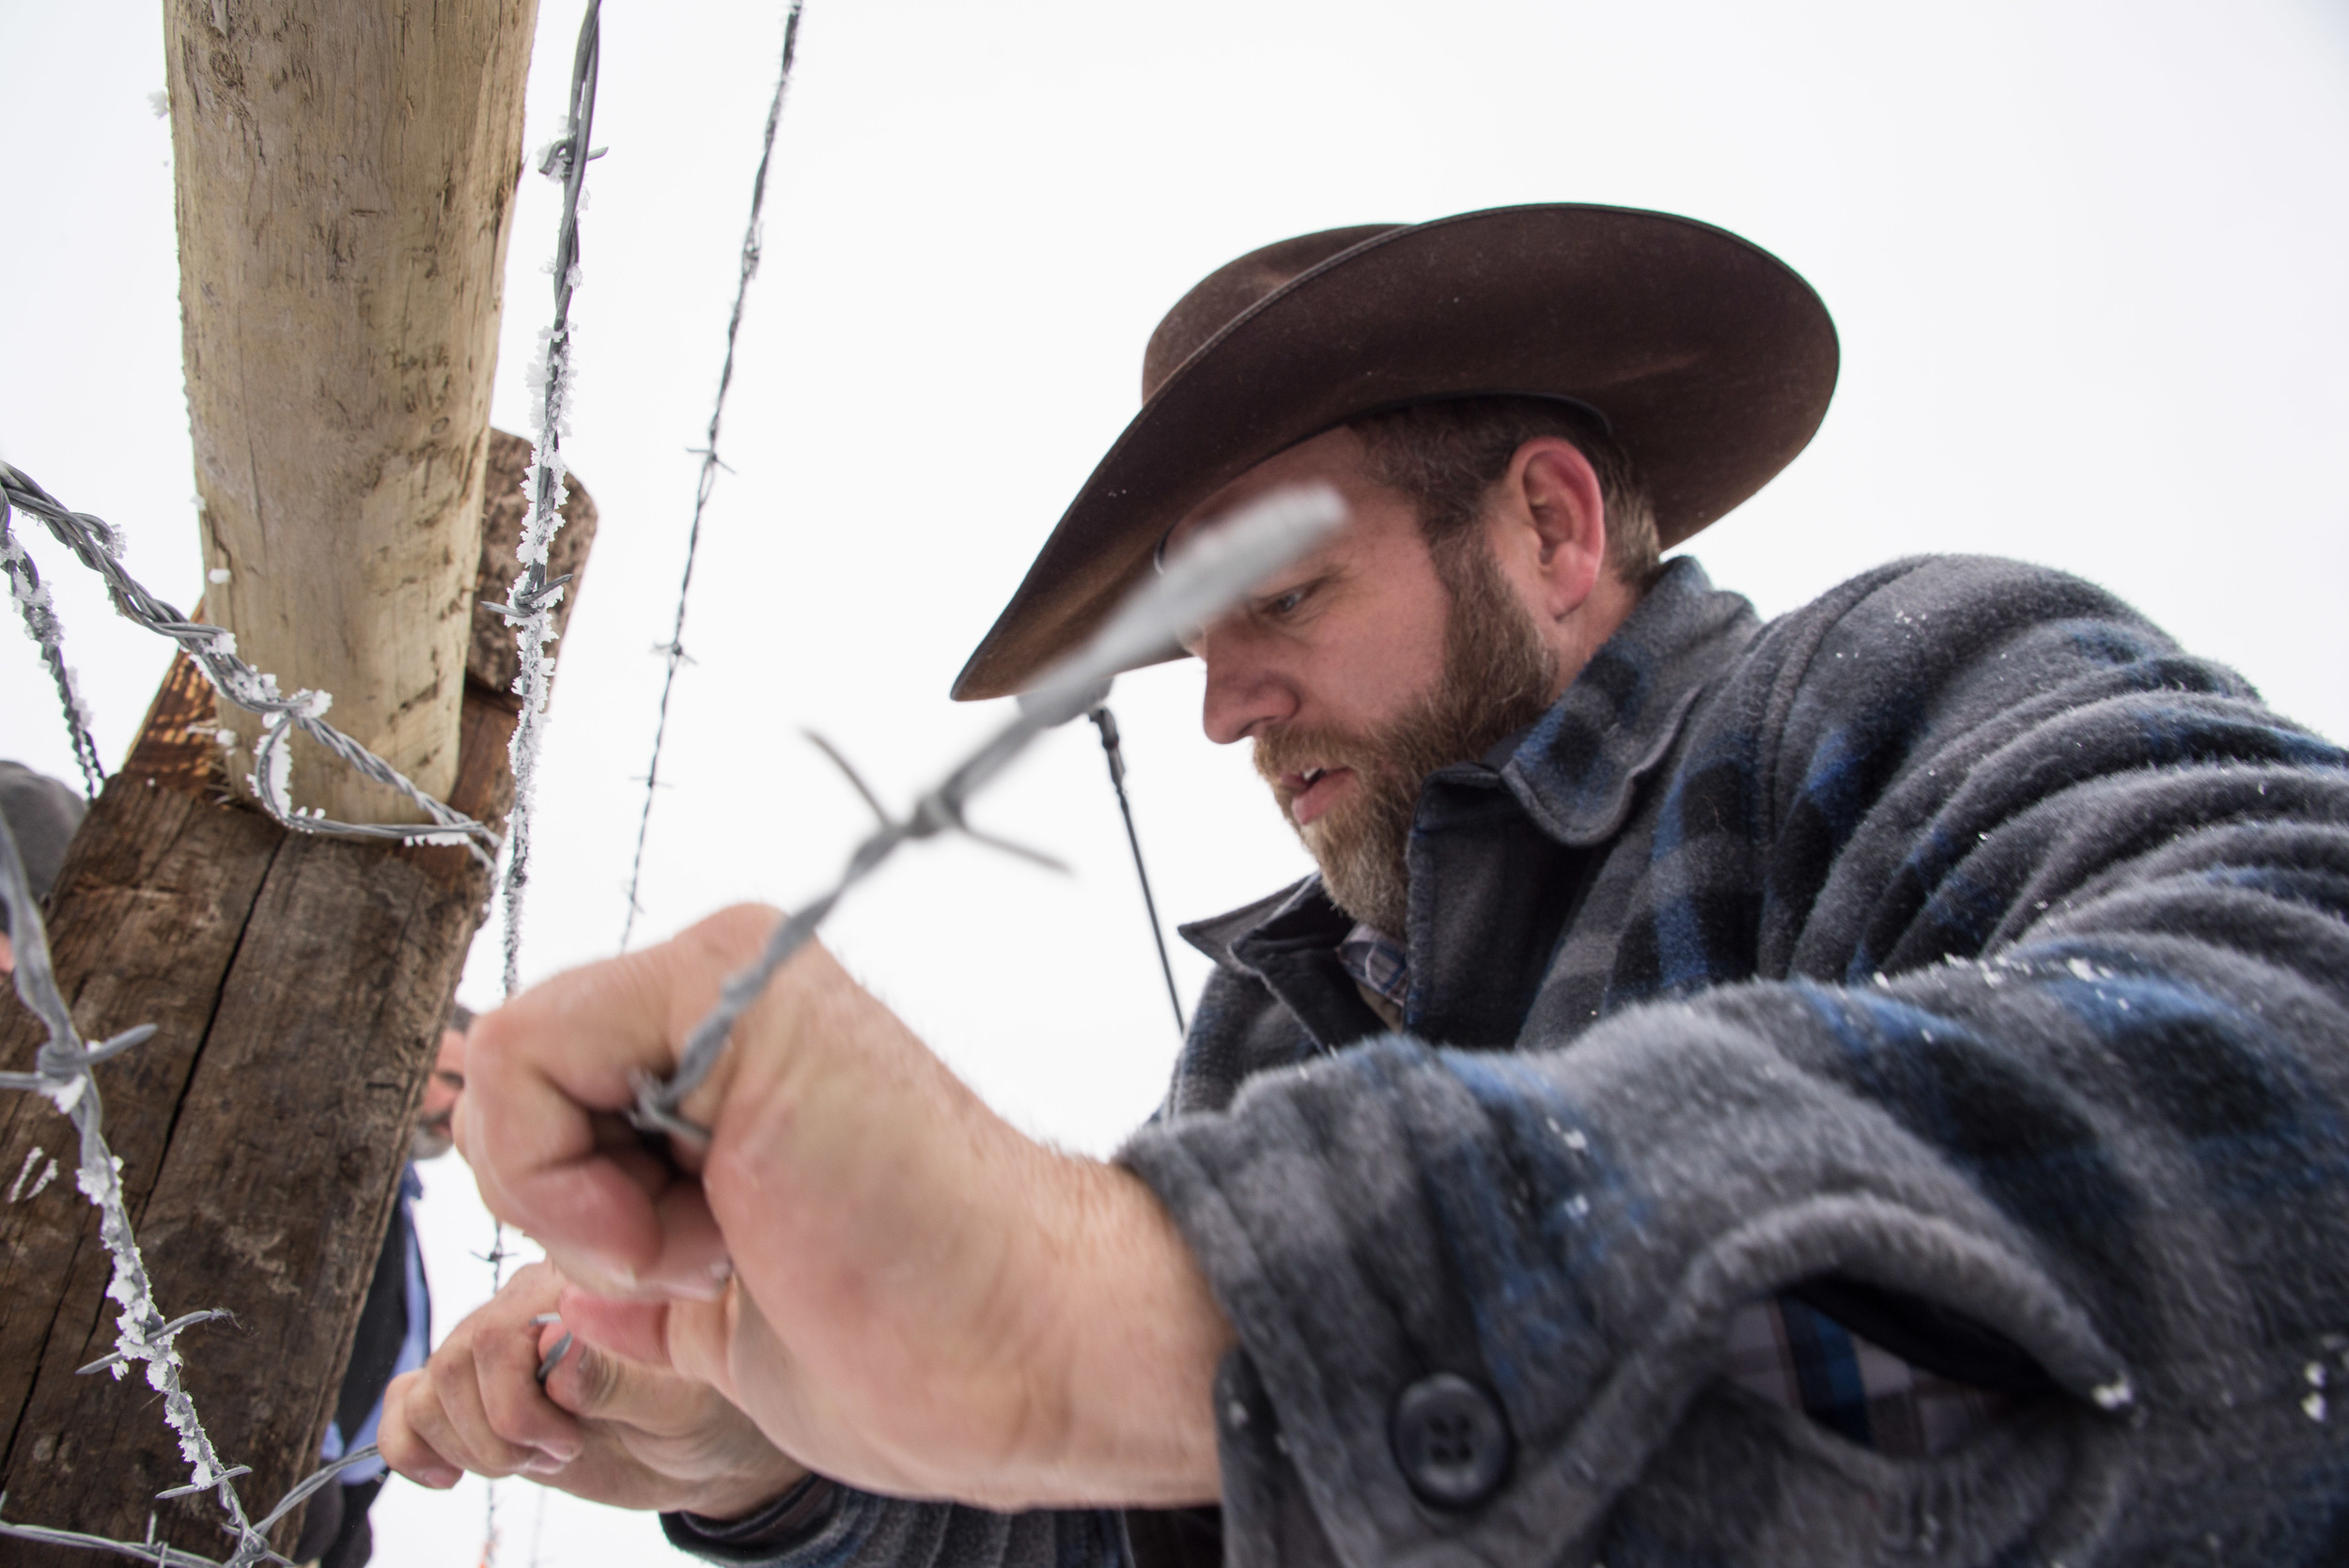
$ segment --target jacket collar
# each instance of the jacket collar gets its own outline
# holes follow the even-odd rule
[[[1744,597],[1715,589],[1700,564],[1687,556],[1675,558],[1552,707],[1517,741],[1500,768],[1503,782],[1538,826],[1563,845],[1586,847],[1612,836],[1628,817],[1637,784],[1668,753],[1697,696],[1758,629],[1758,618]]]
[[[1690,556],[1672,560],[1632,612],[1544,717],[1523,735],[1502,742],[1478,763],[1440,770],[1429,783],[1472,769],[1489,780],[1494,770],[1534,823],[1559,843],[1580,847],[1605,841],[1627,820],[1638,783],[1666,755],[1696,697],[1758,629],[1758,618],[1743,596],[1715,589],[1703,568]],[[1263,938],[1283,942],[1327,931],[1331,948],[1353,924],[1330,900],[1317,874],[1229,913],[1177,927],[1184,939],[1222,968],[1247,970]]]

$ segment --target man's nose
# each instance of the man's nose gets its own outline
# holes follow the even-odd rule
[[[1200,631],[1190,645],[1206,666],[1206,686],[1203,706],[1203,727],[1210,741],[1225,745],[1252,736],[1264,728],[1294,718],[1298,706],[1294,689],[1268,661],[1255,655],[1238,630],[1226,624]]]

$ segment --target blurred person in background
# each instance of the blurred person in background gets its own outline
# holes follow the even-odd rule
[[[13,761],[0,761],[0,811],[18,847],[32,896],[44,901],[53,888],[71,839],[86,813],[87,801],[67,785]],[[0,973],[13,973],[14,958],[12,922],[4,901],[0,901]]]
[[[431,1346],[430,1298],[412,1206],[424,1196],[415,1163],[438,1158],[452,1148],[451,1119],[465,1087],[466,1035],[474,1021],[471,1010],[459,1002],[439,1032],[436,1053],[412,1135],[412,1162],[402,1172],[388,1231],[365,1298],[347,1369],[320,1454],[326,1462],[378,1442],[386,1390],[395,1378],[424,1366]],[[293,1560],[324,1568],[361,1568],[370,1560],[373,1539],[367,1513],[385,1482],[386,1467],[379,1457],[350,1465],[308,1503]]]

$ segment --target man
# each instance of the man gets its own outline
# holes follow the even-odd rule
[[[535,1389],[523,1301],[490,1309],[394,1401],[384,1440],[407,1473],[446,1483],[461,1464],[614,1496],[613,1453],[659,1451],[625,1474],[681,1543],[721,1560],[786,1563],[1456,1560],[1593,1563],[2332,1561],[2349,1552],[2349,1451],[2327,1397],[2349,1348],[2349,761],[2088,583],[1998,561],[1924,559],[1875,569],[1768,628],[1689,563],[1654,560],[1766,483],[1816,428],[1835,375],[1832,327],[1800,279],[1731,235],[1657,213],[1548,206],[1303,237],[1242,257],[1193,289],[1152,339],[1143,410],[1088,483],[957,686],[966,697],[1018,691],[1151,567],[1243,501],[1292,480],[1334,483],[1352,511],[1346,530],[1195,636],[1211,738],[1246,740],[1322,875],[1189,934],[1218,961],[1160,1117],[1108,1166],[1047,1151],[1001,1123],[820,951],[780,973],[683,1110],[712,1141],[653,1160],[616,1120],[777,917],[731,909],[661,947],[559,977],[482,1021],[459,1130],[491,1207],[540,1238],[576,1288],[552,1292],[596,1374]],[[2002,505],[1990,464],[1951,474]],[[756,1433],[693,1405],[710,1390]]]
[[[413,1203],[425,1195],[414,1163],[439,1158],[452,1148],[451,1119],[463,1091],[466,1036],[474,1019],[470,1009],[457,1002],[439,1033],[436,1054],[412,1135],[412,1162],[403,1172],[390,1224],[363,1306],[345,1375],[321,1449],[327,1462],[378,1442],[387,1391],[394,1379],[424,1366],[431,1344],[430,1296],[414,1219]],[[378,1458],[350,1465],[308,1503],[292,1560],[326,1568],[364,1568],[372,1557],[371,1504],[384,1484],[386,1467]]]

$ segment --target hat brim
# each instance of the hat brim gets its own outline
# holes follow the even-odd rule
[[[1417,401],[1501,393],[1571,397],[1598,409],[1648,481],[1663,547],[1677,545],[1755,493],[1802,450],[1822,422],[1837,378],[1838,339],[1823,302],[1797,273],[1767,253],[1727,231],[1674,215],[1583,204],[1491,210],[1387,231],[1339,253],[1265,295],[1194,351],[1143,405],[1089,477],[951,690],[957,701],[1016,693],[1087,635],[1149,571],[1154,546],[1185,515],[1262,460],[1364,412]]]

